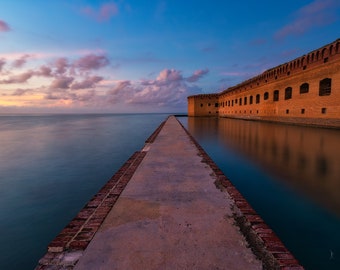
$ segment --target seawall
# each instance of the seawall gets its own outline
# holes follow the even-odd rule
[[[206,153],[174,117],[170,117],[148,138],[143,149],[135,153],[48,246],[48,253],[40,260],[36,269],[187,269],[210,269],[214,267],[220,269],[303,269],[274,233],[256,213]],[[247,241],[251,248],[247,248]]]

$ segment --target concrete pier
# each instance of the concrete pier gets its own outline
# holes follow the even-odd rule
[[[82,212],[61,233],[49,246],[48,253],[40,260],[37,269],[191,269],[303,269],[275,235],[250,206],[179,123],[175,117],[170,117],[147,142],[141,152],[128,162],[128,166],[109,181],[108,186],[103,188],[99,193],[100,200],[96,197],[87,204]]]

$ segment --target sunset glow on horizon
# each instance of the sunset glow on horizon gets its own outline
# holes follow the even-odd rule
[[[276,2],[266,1],[259,2],[248,0],[230,2],[226,1],[145,1],[124,0],[108,1],[90,0],[12,1],[0,0],[0,113],[81,112],[93,113],[146,112],[186,112],[187,95],[218,92],[259,74],[268,69],[289,61],[339,38],[340,20],[340,2],[336,0],[309,0]]]

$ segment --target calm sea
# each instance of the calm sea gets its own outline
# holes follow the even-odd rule
[[[340,269],[340,130],[334,130],[269,123],[229,119],[197,118],[181,118],[181,120],[195,138],[264,220],[275,232],[294,255],[306,269]]]
[[[145,140],[166,118],[168,114],[117,114],[113,115],[28,115],[0,116],[0,269],[34,269],[39,259],[45,254],[47,245],[134,152],[141,149]],[[340,131],[334,130],[300,127],[226,119],[188,118],[178,118],[188,129],[256,210],[279,236],[287,246],[307,269],[340,269]]]
[[[119,115],[42,115],[0,116],[0,266],[1,270],[14,269],[34,269],[38,261],[46,252],[48,244],[78,212],[94,194],[98,191],[132,154],[143,147],[144,142],[168,115],[160,114]]]

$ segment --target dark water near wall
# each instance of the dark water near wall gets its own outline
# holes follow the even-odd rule
[[[149,136],[168,115],[159,114],[143,114],[139,115],[46,115],[24,116],[0,116],[0,269],[34,269],[39,259],[45,254],[48,244],[88,201],[108,180],[134,152],[140,150]]]
[[[340,269],[340,131],[336,130],[302,127],[286,125],[227,119],[189,118],[181,118],[180,121],[188,128],[190,132],[266,222],[276,233],[288,248],[306,269]]]

